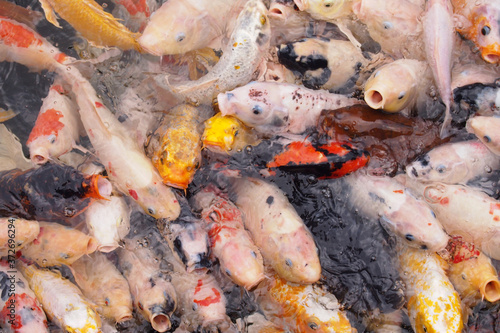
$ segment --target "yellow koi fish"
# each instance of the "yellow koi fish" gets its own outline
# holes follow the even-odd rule
[[[141,48],[136,40],[141,34],[131,32],[114,17],[108,13],[96,2],[92,0],[40,0],[43,9],[47,20],[56,26],[59,27],[55,13],[68,22],[77,31],[85,38],[97,46],[105,46],[103,47],[115,46],[123,50],[134,49],[140,52]]]

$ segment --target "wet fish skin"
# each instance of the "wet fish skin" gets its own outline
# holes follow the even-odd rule
[[[461,308],[460,298],[445,273],[446,265],[443,259],[431,251],[426,251],[404,246],[399,252],[400,274],[406,285],[406,293],[408,314],[413,329],[418,333],[430,332],[435,333],[461,333],[464,325]]]
[[[64,278],[59,274],[46,269],[39,269],[32,265],[27,265],[19,263],[18,268],[29,283],[29,285],[42,305],[45,312],[49,320],[68,332],[75,332],[95,333],[100,332],[101,320],[94,307],[83,295],[77,286],[68,280]]]
[[[499,130],[500,122],[500,117],[494,116],[490,117],[484,116],[476,116],[469,119],[466,126],[468,132],[474,133],[481,142],[493,153],[498,156],[500,156],[500,134]]]
[[[38,222],[33,220],[27,220],[12,216],[10,217],[4,217],[0,218],[0,257],[8,256],[10,254],[15,253],[34,240],[38,235],[40,231],[40,227]],[[12,239],[14,243],[8,241]]]
[[[252,78],[263,58],[264,54],[269,48],[271,30],[266,7],[261,0],[248,0],[238,16],[235,26],[228,43],[224,48],[222,56],[215,66],[204,76],[196,81],[170,82],[170,78],[163,75],[156,76],[156,81],[161,89],[166,89],[183,98],[190,103],[197,105],[202,104],[210,104],[219,93],[233,89],[238,86],[249,82]]]
[[[48,333],[47,320],[46,316],[42,309],[42,306],[29,286],[28,282],[16,268],[14,264],[11,264],[5,260],[0,260],[0,292],[2,296],[0,300],[0,325],[5,333],[30,333],[35,332]],[[12,314],[11,308],[14,310]]]
[[[84,256],[72,263],[70,267],[76,282],[84,295],[96,305],[98,312],[106,318],[117,323],[132,319],[132,296],[131,296],[128,283],[112,262],[107,259],[105,255],[99,252],[96,252],[88,256]]]
[[[500,167],[500,158],[496,155],[490,152],[486,146],[477,140],[471,140],[444,144],[436,147],[424,155],[420,156],[414,161],[406,166],[406,173],[408,177],[415,179],[421,182],[441,182],[451,184],[464,184],[475,178],[486,174]]]
[[[139,34],[133,33],[129,30],[115,18],[104,10],[98,3],[93,0],[81,0],[77,1],[67,0],[40,0],[47,20],[56,26],[60,27],[57,21],[55,14],[56,13],[71,25],[85,38],[91,43],[98,46],[109,47],[115,46],[123,50],[135,49],[140,52],[141,48],[137,41]]]
[[[314,239],[302,220],[281,190],[276,186],[255,178],[234,178],[229,193],[236,196],[235,203],[243,214],[245,227],[250,233],[254,242],[260,250],[265,262],[270,264],[280,276],[291,282],[307,284],[313,283],[319,280],[321,272],[321,268],[318,253]]]
[[[294,0],[294,2],[300,11],[305,11],[309,13],[312,17],[318,20],[326,20],[330,21],[336,19],[347,16],[352,13],[352,0]]]
[[[79,118],[76,104],[67,95],[69,92],[65,90],[60,80],[56,80],[50,89],[48,95],[44,98],[43,103],[34,126],[26,143],[30,151],[31,160],[36,164],[44,164],[50,159],[54,159],[68,152],[76,146],[76,142],[79,140],[80,134],[84,132],[83,127]]]
[[[418,199],[402,184],[390,177],[386,176],[379,177],[357,172],[344,178],[351,187],[351,204],[367,217],[380,220],[385,228],[393,233],[409,247],[428,249],[432,251],[443,251],[448,243],[449,237],[444,230],[440,221],[424,201]]]
[[[293,84],[270,82],[253,82],[225,93],[220,93],[217,97],[219,107],[223,116],[230,115],[235,116],[249,126],[262,133],[282,133],[287,132],[295,134],[303,133],[307,129],[316,125],[321,111],[325,109],[330,110],[352,105],[361,102],[356,99],[337,94],[333,94],[323,90],[312,90]]]

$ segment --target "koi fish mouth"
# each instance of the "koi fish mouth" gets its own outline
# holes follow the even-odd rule
[[[482,48],[481,49],[481,55],[483,59],[489,63],[495,64],[500,62],[500,44],[496,43],[494,43]]]

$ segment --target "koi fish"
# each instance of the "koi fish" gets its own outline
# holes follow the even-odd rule
[[[0,257],[6,256],[9,254],[15,253],[20,250],[35,239],[36,239],[40,231],[39,222],[22,219],[15,217],[6,217],[4,218],[0,218]]]
[[[25,157],[22,149],[22,145],[17,137],[12,132],[8,130],[6,126],[0,123],[0,172],[3,171],[15,169],[17,168],[22,170],[26,170],[32,168],[32,164],[30,160]]]
[[[474,133],[479,140],[493,153],[498,156],[500,155],[500,135],[498,129],[500,125],[500,117],[475,116],[475,117],[470,118],[467,122],[466,128],[469,133]]]
[[[406,166],[406,172],[409,177],[422,182],[441,182],[449,184],[466,183],[470,180],[488,173],[488,170],[497,170],[500,166],[500,158],[494,154],[483,144],[476,140],[449,143],[438,146],[420,157],[410,164]]]
[[[83,256],[95,252],[98,244],[96,239],[80,231],[57,223],[43,222],[39,222],[40,227],[40,231],[37,237],[22,250],[22,255],[29,260],[36,262],[39,266],[44,267],[59,265],[70,265]]]
[[[412,327],[416,333],[432,332],[433,333],[461,333],[464,325],[461,309],[461,301],[459,296],[445,273],[446,265],[443,259],[431,251],[426,251],[405,246],[399,252],[400,275],[405,282],[408,314]]]
[[[344,178],[351,187],[350,201],[354,207],[367,217],[380,220],[384,227],[404,241],[407,246],[428,249],[433,252],[444,250],[448,243],[449,237],[434,213],[423,200],[418,199],[402,184],[390,177],[375,177],[358,172]]]
[[[0,301],[0,325],[5,333],[29,333],[34,332],[49,333],[46,316],[40,303],[34,293],[29,287],[28,282],[16,268],[14,264],[0,259],[0,292],[1,296]]]
[[[496,0],[490,1],[477,1],[473,3],[462,0],[451,0],[455,14],[458,16],[460,24],[457,24],[456,30],[466,39],[472,41],[479,50],[483,59],[489,63],[498,63],[500,60],[500,36],[498,20],[500,16],[500,2]]]
[[[126,15],[120,15],[121,17],[125,16],[126,26],[134,31],[142,32],[145,28],[151,15],[151,13],[157,10],[157,5],[156,1],[146,0],[116,0],[114,1],[117,6],[113,12],[114,15],[115,11],[119,13],[126,13]]]
[[[312,17],[318,20],[331,20],[347,16],[352,13],[352,0],[294,0],[294,2],[300,11],[305,11],[309,13]]]
[[[256,286],[264,277],[264,269],[262,256],[259,250],[244,227],[241,213],[235,205],[227,198],[213,185],[208,185],[195,195],[191,200],[195,208],[201,210],[201,217],[208,229],[208,233],[210,238],[210,243],[214,256],[218,258],[222,272],[226,275],[236,284],[242,286],[248,290]]]
[[[128,283],[112,262],[107,259],[105,255],[98,252],[96,252],[88,256],[84,256],[72,263],[70,267],[76,282],[83,294],[97,306],[97,311],[104,317],[117,323],[123,322],[132,319],[132,296],[131,296]]]
[[[195,81],[177,83],[169,82],[169,78],[162,75],[155,77],[160,88],[171,91],[176,95],[182,96],[187,101],[194,104],[210,104],[219,93],[233,89],[240,85],[247,83],[251,80],[255,71],[263,58],[263,55],[269,46],[271,32],[266,7],[261,0],[248,0],[238,16],[235,27],[220,59],[208,74]]]
[[[177,188],[186,189],[193,178],[201,162],[201,151],[202,147],[201,138],[202,133],[201,124],[212,111],[205,107],[197,107],[187,104],[181,104],[169,110],[167,114],[163,116],[158,127],[148,139],[146,150],[147,156],[151,158],[154,166],[156,167],[165,184]]]
[[[220,113],[217,114],[204,122],[204,131],[201,138],[203,145],[203,147],[218,153],[229,154],[242,151],[246,147],[256,145],[260,142],[256,133],[241,122],[238,118],[231,116],[224,116]]]
[[[262,283],[255,292],[258,296],[261,306],[264,310],[265,315],[272,318],[274,323],[290,332],[299,333],[307,333],[318,332],[325,333],[329,332],[346,333],[353,333],[358,332],[351,325],[335,296],[325,290],[325,288],[316,284],[308,285],[301,285],[293,284],[275,274],[269,280]]]
[[[235,203],[243,214],[245,227],[250,233],[254,242],[258,246],[265,261],[270,264],[281,277],[291,282],[309,284],[316,282],[320,279],[321,269],[318,253],[313,237],[298,214],[280,189],[275,186],[256,178],[234,178],[230,191],[230,195],[236,195]]]
[[[337,178],[342,177],[363,167],[369,160],[369,154],[365,151],[355,149],[350,143],[336,142],[331,141],[325,144],[295,141],[285,146],[282,152],[274,156],[272,160],[266,166],[271,169],[278,169],[288,171],[302,172],[307,174],[311,173],[321,178]]]
[[[100,332],[101,320],[94,307],[83,295],[77,286],[68,280],[63,278],[60,273],[56,273],[46,269],[39,269],[32,265],[19,264],[18,268],[24,276],[40,302],[49,320],[68,332],[75,332],[96,333]]]
[[[314,90],[291,84],[271,82],[252,82],[246,85],[224,93],[220,93],[217,97],[219,108],[223,116],[231,115],[235,116],[249,126],[260,132],[266,133],[287,132],[297,134],[303,133],[307,129],[316,125],[321,111],[325,109],[331,110],[359,103],[359,100],[321,90]]]
[[[0,187],[5,190],[0,192],[0,215],[5,216],[13,215],[32,220],[44,221],[65,220],[76,216],[83,212],[94,199],[106,199],[111,195],[112,187],[110,182],[100,175],[94,175],[88,176],[84,175],[72,167],[51,163],[46,163],[41,167],[24,171],[17,169],[0,172]],[[31,189],[28,191],[20,189]]]
[[[22,7],[11,2],[2,0],[0,2],[0,16],[5,17],[18,22],[24,24],[30,28],[35,30],[35,26],[43,19],[43,14],[37,11]]]
[[[168,272],[160,269],[159,261],[154,259],[154,254],[149,247],[139,246],[140,241],[138,237],[131,239],[124,239],[125,244],[123,248],[119,248],[118,256],[121,269],[128,282],[133,299],[133,303],[135,308],[145,319],[149,321],[154,329],[159,332],[163,332],[168,331],[171,327],[170,317],[177,307],[177,296],[176,291],[170,282]]]
[[[64,89],[62,84],[56,80],[51,87],[47,96],[44,100],[36,121],[34,126],[31,131],[26,144],[30,151],[31,160],[36,164],[44,164],[50,159],[56,158],[68,152],[75,147],[77,141],[79,140],[80,134],[84,132],[83,127],[79,118],[76,104],[67,96],[68,92]]]
[[[115,46],[123,50],[134,49],[141,52],[141,48],[137,41],[140,34],[133,33],[110,14],[106,12],[98,3],[93,0],[81,0],[77,1],[65,0],[40,0],[43,9],[47,20],[57,27],[62,28],[57,21],[55,13],[68,22],[78,32],[91,43],[97,46],[110,47]]]
[[[85,219],[90,235],[94,237],[98,243],[97,250],[103,252],[111,252],[119,246],[119,242],[130,232],[130,219],[131,209],[127,204],[123,197],[114,195],[107,201],[102,200],[94,203],[85,211]]]
[[[364,99],[367,104],[374,109],[382,109],[388,112],[398,112],[404,109],[414,107],[419,96],[429,84],[431,78],[426,73],[428,65],[422,61],[410,59],[400,59],[377,68],[373,74],[369,77],[364,86]]]

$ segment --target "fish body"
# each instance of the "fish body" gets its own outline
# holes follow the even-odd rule
[[[63,85],[59,82],[55,82],[51,87],[47,96],[44,100],[36,121],[34,126],[31,131],[26,144],[30,151],[31,160],[36,164],[44,164],[50,159],[56,158],[68,152],[75,147],[80,135],[83,131],[83,126],[79,118],[76,104],[67,96],[68,92],[64,90]]]
[[[324,20],[329,21],[343,17],[349,16],[352,12],[352,0],[293,0],[299,10],[308,12],[312,17],[318,20]]]
[[[138,245],[142,241],[137,237],[133,239],[126,239],[124,247],[118,250],[119,264],[124,275],[128,282],[133,299],[133,303],[135,308],[145,319],[149,321],[154,329],[159,332],[163,332],[168,331],[171,327],[170,317],[177,307],[177,296],[176,291],[169,281],[169,273],[160,269],[159,261],[154,259],[154,254],[150,248]]]
[[[126,26],[133,31],[137,31],[142,32],[145,28],[147,24],[152,13],[156,11],[159,5],[155,1],[147,0],[116,0],[114,1],[118,8],[115,7],[115,11],[113,11],[113,16],[116,10],[120,17],[125,17]]]
[[[353,6],[353,10],[359,20],[366,25],[370,35],[381,47],[383,51],[388,53],[397,59],[406,58],[421,60],[425,60],[425,55],[421,47],[422,31],[423,28],[420,17],[423,13],[423,1],[399,0],[355,0]]]
[[[317,249],[313,237],[300,217],[281,190],[277,187],[261,180],[254,178],[233,179],[233,183],[230,193],[236,196],[235,203],[243,214],[245,227],[250,233],[254,242],[260,250],[265,261],[273,267],[279,275],[289,281],[297,283],[314,283],[320,278],[321,270]]]
[[[201,162],[201,152],[202,146],[201,139],[202,133],[201,124],[205,117],[201,114],[208,114],[207,109],[186,104],[181,104],[170,110],[161,120],[159,126],[149,138],[146,150],[147,155],[151,157],[153,163],[166,185],[182,189],[186,189],[193,178]]]
[[[108,260],[104,254],[96,252],[88,256],[81,257],[70,266],[76,282],[84,295],[95,304],[99,313],[104,317],[114,322],[119,323],[128,320],[132,318],[132,297],[130,293],[128,282],[118,270],[112,262]]]
[[[273,323],[290,332],[299,333],[310,333],[315,332],[328,333],[352,333],[357,332],[351,325],[335,296],[324,289],[325,288],[315,284],[303,285],[293,284],[274,274],[268,281],[262,283],[255,292],[258,296],[259,302],[264,311],[265,315],[273,320]]]
[[[101,320],[94,307],[83,295],[77,286],[65,279],[59,274],[46,269],[38,269],[33,265],[29,266],[22,264],[17,267],[24,276],[40,302],[49,320],[68,332],[75,333],[83,333],[100,332]]]
[[[13,255],[35,239],[38,235],[40,231],[39,223],[37,221],[33,221],[22,219],[15,217],[2,217],[0,220],[0,257],[9,255]]]
[[[465,183],[477,177],[485,175],[500,167],[500,158],[489,150],[486,146],[477,140],[471,140],[444,144],[436,147],[410,164],[406,166],[406,172],[409,177],[422,182],[441,182],[450,184]]]
[[[176,196],[170,188],[163,184],[163,180],[150,160],[146,156],[144,152],[127,132],[125,128],[103,103],[90,83],[82,77],[80,73],[75,70],[66,74],[67,81],[72,83],[72,87],[76,97],[82,122],[97,156],[106,169],[108,176],[118,190],[132,198],[150,215],[156,218],[176,219],[180,213],[180,206]]]
[[[39,222],[40,227],[40,231],[36,239],[25,247],[22,251],[24,257],[35,262],[40,266],[45,267],[64,264],[70,265],[81,257],[85,255],[93,253],[97,248],[97,243],[96,239],[80,231],[57,223],[43,222]]]
[[[456,105],[455,112],[454,121],[464,128],[467,120],[474,115],[491,116],[496,114],[500,114],[500,91],[496,84],[473,83],[468,85],[456,88],[453,92],[455,105]]]
[[[303,133],[307,129],[316,125],[321,111],[325,109],[336,109],[354,104],[360,100],[321,90],[312,90],[293,84],[269,82],[252,82],[246,85],[218,95],[217,98],[219,107],[223,116],[230,115],[235,116],[249,126],[254,128],[258,131],[266,133],[287,132],[297,134]]]
[[[0,187],[5,190],[0,193],[0,215],[5,216],[15,215],[26,219],[44,221],[65,220],[76,216],[83,212],[94,199],[101,199],[110,197],[112,189],[111,183],[100,175],[86,176],[72,167],[51,163],[47,163],[40,167],[23,171],[16,169],[0,172]]]
[[[408,247],[406,247],[399,252],[400,274],[406,285],[406,293],[408,314],[413,329],[418,333],[430,332],[437,333],[461,333],[464,325],[462,316],[460,298],[445,273],[446,263],[436,253]]]
[[[139,34],[133,33],[129,30],[115,18],[104,10],[98,3],[92,0],[82,0],[78,1],[64,0],[40,0],[47,20],[56,26],[59,27],[55,13],[65,20],[78,32],[91,43],[97,46],[110,47],[115,46],[123,50],[133,49],[140,51],[141,49],[137,41]]]
[[[460,25],[457,25],[456,30],[465,38],[473,42],[479,49],[482,58],[489,63],[498,63],[500,60],[500,34],[499,27],[500,7],[500,2],[496,0],[490,1],[481,1],[473,3],[462,0],[451,0],[455,14],[462,17]]]
[[[203,147],[219,153],[230,154],[241,151],[248,146],[250,146],[258,144],[259,140],[255,132],[242,123],[238,118],[231,116],[224,116],[220,113],[218,113],[204,122],[204,131],[201,138],[203,145]]]
[[[469,119],[466,126],[468,132],[473,132],[476,136],[490,151],[500,157],[500,133],[498,129],[500,125],[500,117],[492,116],[493,117],[481,116],[476,116]]]
[[[252,78],[255,71],[263,58],[264,53],[269,47],[271,29],[267,15],[267,9],[261,0],[248,0],[238,16],[238,17],[233,31],[220,59],[210,72],[198,80],[179,83],[168,82],[168,78],[164,76],[157,76],[156,80],[159,86],[171,91],[175,94],[181,96],[189,102],[196,104],[210,104],[217,94],[226,91],[233,89],[240,85],[248,83]]]
[[[307,38],[296,42],[279,45],[278,56],[279,62],[292,70],[305,87],[311,89],[323,89],[335,91],[344,90],[352,90],[356,84],[359,74],[360,69],[366,65],[367,61],[359,49],[354,46],[351,42],[342,40],[326,40],[322,38]]]
[[[486,301],[494,303],[500,299],[500,282],[498,278],[498,273],[491,261],[491,259],[479,251],[479,255],[457,263],[450,264],[448,275],[450,280],[459,294],[461,298],[468,306],[473,307],[481,300],[485,299]]]
[[[101,201],[93,203],[85,212],[85,219],[90,235],[94,237],[98,243],[97,250],[104,252],[111,252],[119,246],[119,242],[127,235],[130,230],[130,219],[131,209],[127,204],[124,198],[119,196],[111,196],[108,201]]]
[[[0,172],[3,171],[15,169],[17,168],[23,170],[23,171],[32,168],[32,164],[30,160],[25,157],[22,151],[22,145],[18,138],[4,125],[0,123]]]
[[[40,303],[37,299],[34,293],[29,287],[28,282],[16,268],[13,261],[0,260],[0,290],[2,296],[0,300],[0,327],[7,333],[30,333],[35,332],[46,333],[50,332],[47,326],[47,319]]]
[[[463,240],[472,243],[483,252],[494,259],[500,259],[500,230],[497,223],[500,219],[500,202],[489,196],[480,190],[469,186],[438,183],[425,184],[406,178],[406,185],[427,203],[432,209],[448,234],[461,236]]]
[[[221,0],[209,1],[189,0],[185,1],[176,0],[166,2],[152,14],[150,19],[141,36],[138,40],[141,46],[148,52],[157,56],[171,54],[181,54],[200,49],[208,46],[216,39],[224,35],[230,28],[226,26],[226,20],[219,20],[223,17],[231,21],[236,15],[246,1]]]
[[[400,59],[377,68],[373,74],[369,77],[364,86],[364,101],[371,107],[375,109],[382,109],[388,112],[398,112],[416,105],[416,101],[421,93],[430,83],[426,78],[427,64],[422,61],[410,59]]]
[[[210,243],[214,256],[218,258],[221,267],[221,271],[225,274],[235,283],[249,290],[256,286],[264,277],[264,269],[262,256],[258,248],[253,242],[248,231],[245,230],[241,213],[237,207],[220,193],[220,191],[213,186],[209,185],[196,194],[192,199],[195,206],[201,210],[201,217],[209,231]]]
[[[361,212],[366,216],[370,218],[380,219],[385,227],[395,234],[409,246],[426,249],[434,252],[444,250],[448,243],[449,237],[443,230],[442,225],[433,212],[424,201],[418,199],[402,184],[390,177],[385,176],[381,177],[371,176],[359,172],[346,177],[347,183],[352,186],[351,193],[351,203]]]
[[[432,71],[435,82],[442,100],[446,107],[445,114],[441,131],[441,136],[444,137],[449,134],[449,127],[451,123],[451,100],[452,96],[451,85],[451,59],[454,46],[454,24],[452,15],[453,11],[452,6],[449,0],[431,0],[426,2],[426,8],[422,20],[423,30],[424,46],[426,57]]]

